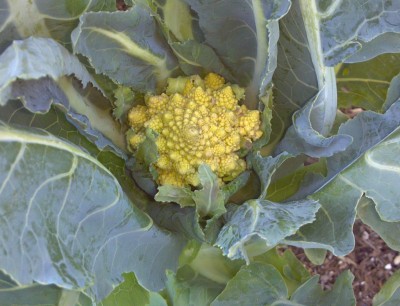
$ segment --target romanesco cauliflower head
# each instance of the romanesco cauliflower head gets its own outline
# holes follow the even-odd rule
[[[154,166],[158,173],[158,184],[163,185],[188,186],[186,185],[198,186],[200,182],[197,174],[198,166],[204,163],[208,164],[213,171],[222,181],[231,181],[247,168],[245,161],[238,156],[237,151],[247,144],[261,137],[263,133],[260,129],[260,112],[256,110],[248,110],[245,105],[238,106],[238,98],[231,85],[225,83],[224,78],[211,72],[203,80],[197,76],[187,78],[182,87],[176,86],[173,92],[167,89],[167,94],[148,97],[145,106],[140,105],[132,108],[128,116],[130,124],[136,132],[129,141],[132,148],[136,149],[145,138],[145,129],[150,128],[158,134],[156,142],[159,157]]]

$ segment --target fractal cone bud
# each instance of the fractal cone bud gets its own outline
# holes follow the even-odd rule
[[[128,114],[129,123],[136,133],[128,140],[133,150],[137,149],[141,142],[145,140],[145,129],[152,129],[157,135],[156,144],[159,155],[158,161],[154,165],[158,175],[158,185],[193,186],[199,186],[198,169],[199,165],[204,164],[209,165],[213,172],[224,182],[232,180],[246,169],[246,163],[244,159],[240,158],[238,152],[244,145],[256,140],[262,136],[262,132],[260,128],[260,112],[256,110],[248,110],[245,105],[239,106],[239,100],[243,98],[244,90],[235,85],[226,84],[224,78],[211,72],[203,80],[198,76],[174,79],[170,80],[166,93],[159,95],[147,97],[146,104],[133,107]]]

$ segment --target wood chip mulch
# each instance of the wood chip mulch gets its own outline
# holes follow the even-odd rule
[[[400,259],[399,252],[390,249],[382,239],[372,230],[368,226],[357,220],[354,226],[353,230],[356,240],[355,250],[345,257],[336,257],[329,252],[323,264],[319,266],[313,265],[306,257],[302,249],[290,247],[297,257],[313,275],[320,274],[320,283],[324,289],[331,289],[338,275],[345,270],[350,269],[354,276],[353,287],[358,306],[368,306],[372,305],[372,300],[374,296],[380,289],[385,282],[396,270],[400,269]]]

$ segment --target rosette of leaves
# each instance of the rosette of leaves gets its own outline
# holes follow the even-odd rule
[[[0,6],[0,219],[0,301],[5,305],[15,304],[120,305],[245,305],[288,304],[309,305],[330,304],[355,305],[350,273],[341,274],[331,292],[323,292],[290,252],[278,256],[274,247],[285,244],[303,247],[313,262],[321,262],[327,249],[337,256],[348,254],[355,247],[352,226],[357,216],[382,236],[393,249],[400,250],[398,239],[400,216],[399,190],[394,183],[400,179],[399,138],[400,110],[399,73],[400,9],[395,1],[387,2],[258,0],[129,0],[127,11],[116,11],[114,1],[5,0]],[[126,149],[125,137],[127,111],[134,105],[143,104],[144,95],[163,93],[168,78],[198,74],[203,76],[209,72],[220,74],[229,82],[245,88],[245,106],[262,111],[263,138],[247,155],[248,172],[224,187],[216,185],[212,175],[206,175],[199,190],[211,213],[203,216],[197,205],[180,208],[178,198],[170,197],[170,203],[158,203],[154,197],[157,186]],[[394,277],[376,298],[378,304],[397,297],[398,278]],[[336,115],[338,107],[356,106],[366,110],[350,120]],[[308,165],[309,156],[318,162]]]

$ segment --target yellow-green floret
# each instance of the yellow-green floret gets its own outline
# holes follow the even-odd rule
[[[196,76],[188,78],[178,92],[148,97],[146,101],[146,106],[135,106],[129,113],[129,122],[136,132],[129,141],[132,148],[136,149],[145,138],[145,129],[149,128],[155,131],[158,135],[156,142],[159,157],[154,166],[158,173],[158,185],[166,185],[185,186],[189,185],[196,186],[200,184],[197,172],[199,165],[204,163],[209,165],[213,172],[223,181],[232,180],[245,170],[246,162],[238,156],[237,151],[246,143],[251,142],[263,136],[260,127],[260,112],[256,110],[248,110],[245,105],[239,106],[237,98],[231,86],[225,83],[224,78],[211,72],[203,80]]]

